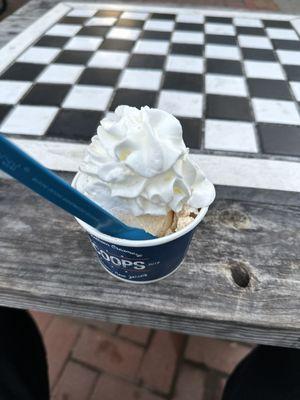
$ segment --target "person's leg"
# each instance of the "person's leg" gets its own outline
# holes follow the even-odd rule
[[[294,349],[266,346],[258,346],[246,357],[240,363],[229,378],[223,393],[222,400],[300,400],[300,350]]]
[[[45,351],[41,336],[33,320],[27,312],[20,310],[0,307],[0,400],[50,400],[49,394],[48,371]]]

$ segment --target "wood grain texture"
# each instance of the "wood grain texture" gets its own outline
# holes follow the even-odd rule
[[[300,347],[300,207],[228,200],[217,200],[196,233],[184,263],[177,273],[167,279],[155,284],[137,285],[120,282],[109,276],[100,265],[86,235],[72,218],[37,196],[13,180],[0,179],[0,304],[9,306],[36,309],[69,315],[108,320],[113,322],[134,324],[169,330],[263,343]],[[241,278],[250,277],[249,284]]]
[[[34,22],[56,4],[60,2],[56,0],[50,0],[46,1],[40,0],[32,0],[13,14],[1,21],[0,26],[0,47],[3,47],[7,42],[11,40],[17,35]]]
[[[4,46],[7,42],[11,40],[48,11],[56,5],[64,1],[61,0],[31,0],[25,5],[9,16],[0,22],[0,48]],[[91,3],[103,3],[103,0],[92,0]],[[80,3],[85,2],[81,0],[74,0],[73,3],[79,2]]]

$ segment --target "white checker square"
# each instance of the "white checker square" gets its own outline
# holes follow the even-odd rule
[[[244,62],[245,72],[247,77],[250,78],[274,79],[281,80],[285,80],[285,76],[281,66],[279,63],[274,62],[262,61],[257,61],[247,60]]]
[[[36,46],[38,47],[32,47],[25,51],[18,59],[19,62],[30,63],[42,64],[46,64],[51,63],[54,59],[59,53],[61,49],[55,48],[46,47],[42,47]]]
[[[256,120],[256,121],[260,122],[273,123],[283,124],[300,125],[300,117],[296,106],[294,102],[291,101],[279,100],[263,99],[257,98],[252,98],[252,103]]]
[[[45,35],[56,36],[72,37],[73,36],[81,29],[81,25],[75,24],[56,24],[45,33]]]
[[[87,21],[85,25],[88,26],[109,26],[113,25],[116,21],[117,19],[114,17],[95,17]]]
[[[246,152],[256,153],[258,151],[255,133],[255,129],[252,123],[237,121],[216,120],[208,119],[205,124],[205,148],[210,149],[227,151]]]
[[[121,20],[122,18],[124,19],[141,20],[146,20],[148,18],[149,14],[150,13],[140,12],[131,12],[127,11],[129,12],[124,12],[121,16]]]
[[[175,115],[179,117],[189,117],[202,118],[203,98],[202,94],[192,92],[188,92],[172,90],[162,90],[159,95],[158,108]]]
[[[129,53],[120,51],[98,50],[100,51],[95,52],[88,64],[89,67],[107,68],[120,69],[124,68],[127,62],[129,55]]]
[[[144,90],[159,90],[162,75],[161,71],[146,69],[139,69],[129,68],[131,69],[126,69],[123,73],[118,87],[122,88],[126,88]]]
[[[214,74],[206,74],[205,79],[205,87],[206,93],[211,94],[223,95],[238,96],[242,96],[247,97],[247,89],[245,79],[242,77],[224,75]]]
[[[300,65],[300,51],[284,50],[277,50],[277,54],[279,59],[282,64],[289,65]]]
[[[40,75],[37,80],[38,82],[47,83],[51,83],[72,84],[76,82],[83,70],[84,66],[75,65],[57,64],[52,64],[47,67]]]
[[[300,102],[300,82],[290,82],[290,85],[295,96],[296,100]],[[0,102],[1,104],[1,100]]]
[[[234,19],[234,23],[236,26],[245,27],[249,27],[262,28],[263,26],[263,24],[261,20],[260,19],[250,18],[239,17],[235,17]]]
[[[136,40],[138,37],[140,33],[140,30],[135,28],[127,28],[113,27],[109,32],[107,36],[107,38],[115,39],[132,40]]]
[[[248,35],[239,35],[238,38],[239,43],[241,47],[247,48],[266,49],[273,49],[272,43],[271,42],[269,38],[260,36]]]
[[[5,120],[1,127],[1,131],[5,133],[13,134],[34,135],[40,136],[44,134],[50,125],[58,111],[58,107],[33,106],[21,105],[17,105],[11,112]]]
[[[10,104],[12,105],[17,103],[27,91],[30,87],[31,86],[31,82],[22,81],[4,80],[0,80],[0,104]]]
[[[134,47],[133,52],[135,53],[144,54],[163,55],[167,54],[169,46],[169,42],[167,41],[151,40],[144,39],[142,39],[137,41]]]
[[[298,37],[295,31],[291,29],[270,28],[269,28],[266,28],[268,35],[271,39],[290,40],[298,40]]]
[[[166,66],[166,70],[169,71],[177,72],[194,73],[202,74],[204,71],[204,62],[202,57],[191,56],[177,55],[169,55],[167,59]]]
[[[64,101],[62,106],[63,108],[80,109],[85,109],[89,110],[102,111],[106,109],[109,102],[111,98],[113,92],[113,88],[107,87],[96,86],[88,85],[75,85],[70,91]]]
[[[77,8],[79,9],[74,9],[68,13],[68,16],[71,17],[85,17],[89,18],[95,15],[96,11],[96,10],[85,8],[81,8],[83,9]]]
[[[229,24],[213,23],[206,23],[205,26],[205,30],[206,34],[221,35],[225,35],[234,36],[236,32],[234,26],[233,26]]]
[[[239,50],[237,46],[221,45],[209,44],[205,46],[205,54],[206,58],[222,59],[229,60],[240,60],[241,56]]]
[[[68,50],[75,50],[90,51],[94,51],[98,49],[101,44],[103,40],[103,38],[99,38],[91,36],[92,37],[86,36],[75,36],[68,41],[64,48]]]
[[[163,20],[157,19],[152,19],[145,22],[144,28],[145,30],[162,31],[171,32],[173,29],[175,24],[174,21]]]
[[[181,31],[174,31],[172,35],[172,42],[176,43],[191,44],[203,44],[204,42],[204,34],[201,32]]]
[[[176,18],[176,22],[184,23],[188,23],[203,24],[204,22],[204,16],[202,15],[198,15],[195,13],[190,14],[186,14],[182,13],[183,14],[178,14]]]

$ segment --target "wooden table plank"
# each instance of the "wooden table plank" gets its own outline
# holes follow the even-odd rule
[[[117,281],[102,270],[86,235],[72,218],[36,196],[14,181],[0,178],[0,304],[20,308],[38,309],[60,314],[107,320],[119,323],[125,323],[244,341],[294,347],[300,347],[300,221],[299,194],[245,189],[219,188],[218,198],[196,234],[184,264],[172,277],[152,285],[131,285]],[[0,23],[0,48],[56,4],[59,0],[32,0],[27,5]],[[248,273],[250,278],[249,285],[241,287],[234,280],[245,284]]]
[[[16,307],[37,309],[69,315],[103,319],[120,323],[128,323],[195,334],[202,334],[255,342],[300,347],[300,262],[299,255],[300,233],[300,207],[235,200],[217,200],[197,232],[184,263],[177,273],[167,279],[155,284],[137,285],[120,282],[111,277],[101,268],[86,235],[72,218],[37,196],[13,180],[3,178],[0,182],[0,304]],[[233,279],[233,274],[238,283],[241,269],[251,279],[246,287],[239,286]]]

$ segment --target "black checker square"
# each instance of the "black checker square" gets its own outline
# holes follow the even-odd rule
[[[62,48],[70,39],[69,37],[59,36],[45,35],[37,41],[34,45],[35,46],[49,47]]]
[[[274,52],[271,50],[262,49],[250,48],[241,48],[242,54],[244,59],[247,60],[267,61],[276,61],[277,63],[277,59]]]
[[[294,40],[289,40],[271,39],[272,43],[275,49],[280,50],[292,50],[299,51],[300,49],[300,41]]]
[[[146,30],[142,32],[140,37],[143,39],[160,40],[170,40],[171,36],[171,32],[154,31],[150,30]]]
[[[121,27],[136,28],[142,28],[144,24],[144,22],[143,20],[139,20],[129,19],[121,18],[123,19],[119,19],[116,23],[115,26]]]
[[[16,62],[10,67],[1,75],[1,79],[29,81],[35,80],[45,67],[45,65],[40,64],[36,64],[26,63]]]
[[[298,126],[285,125],[271,124],[258,124],[258,130],[261,140],[263,152],[269,154],[281,155],[290,156],[300,156],[300,127]]]
[[[130,59],[128,65],[128,67],[133,68],[141,68],[158,69],[162,70],[163,68],[166,57],[164,56],[157,55],[141,54],[133,54]]]
[[[237,40],[235,36],[223,35],[206,34],[205,37],[205,42],[208,44],[212,44],[231,45],[235,45],[237,44]]]
[[[296,65],[283,65],[285,72],[289,81],[300,81],[300,66]]]
[[[79,36],[92,36],[101,37],[105,36],[108,31],[109,31],[110,27],[104,26],[84,26],[78,33]]]
[[[108,86],[113,87],[116,85],[121,71],[116,69],[93,68],[86,68],[83,72],[78,82],[79,84],[92,85]]]
[[[210,73],[218,74],[239,75],[243,76],[242,66],[241,62],[233,60],[213,59],[207,59],[206,64],[207,62],[207,72]]]
[[[68,50],[63,50],[58,56],[55,61],[55,63],[66,64],[80,64],[86,65],[89,60],[93,54],[93,52],[91,51]]]
[[[61,109],[56,116],[54,120],[48,129],[46,133],[46,137],[60,138],[61,139],[82,141],[89,142],[92,136],[96,134],[96,131],[100,121],[104,117],[102,112],[86,110]]]
[[[0,104],[0,124],[8,114],[13,107],[9,105],[6,105]]]
[[[77,17],[65,16],[67,17],[63,17],[59,22],[59,23],[68,24],[73,24],[82,25],[89,19],[85,17]]]
[[[122,89],[117,89],[114,95],[113,100],[110,107],[110,111],[114,111],[119,105],[124,105],[124,104],[135,107],[139,108],[147,105],[153,108],[155,104],[157,96],[157,92],[148,90],[144,90]]]
[[[247,79],[249,91],[251,96],[252,97],[266,98],[275,99],[288,100],[292,100],[292,96],[289,87],[288,83],[282,80],[263,79],[249,78]]]
[[[273,20],[269,19],[271,20],[263,20],[264,26],[267,28],[274,28],[289,29],[293,29],[293,28],[290,22],[288,21]]]
[[[135,44],[135,41],[115,39],[110,39],[106,38],[102,43],[99,49],[104,50],[126,51],[131,51]]]
[[[201,148],[202,136],[202,121],[201,119],[193,118],[188,118],[178,117],[179,120],[182,126],[183,132],[183,138],[185,143],[188,148],[195,149],[199,149]]]
[[[206,22],[213,23],[231,24],[233,24],[233,19],[228,17],[222,17],[210,16],[206,16],[205,19]]]
[[[151,16],[152,19],[156,19],[169,20],[175,20],[176,16],[176,14],[170,13],[153,13]]]
[[[206,117],[213,119],[235,120],[242,121],[252,121],[253,119],[251,113],[250,105],[248,99],[244,97],[233,96],[213,95],[210,94],[206,96]]]
[[[203,76],[199,74],[190,73],[172,72],[166,72],[163,84],[163,89],[168,89],[188,91],[197,92],[203,92]]]
[[[21,104],[28,105],[39,105],[56,106],[60,106],[71,88],[71,85],[61,84],[49,84],[37,83],[31,87],[30,91],[21,99]]]
[[[262,28],[247,27],[243,27],[237,26],[236,29],[237,34],[245,35],[258,36],[266,36],[266,31]]]
[[[191,55],[198,56],[202,56],[203,52],[203,47],[202,45],[194,44],[188,44],[176,43],[172,43],[170,53],[172,54]]]
[[[175,26],[176,31],[177,30],[190,31],[203,31],[203,24],[193,23],[187,23],[177,22]]]

